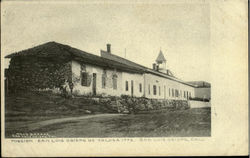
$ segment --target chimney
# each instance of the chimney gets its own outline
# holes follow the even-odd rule
[[[159,71],[159,65],[156,66],[156,71]]]
[[[153,63],[153,70],[156,70],[156,65],[157,64]]]
[[[107,52],[110,53],[111,53],[111,44],[107,44]]]

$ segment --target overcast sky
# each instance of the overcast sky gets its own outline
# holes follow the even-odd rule
[[[44,3],[38,2],[25,2],[10,1],[2,3],[1,11],[2,19],[1,37],[2,43],[2,53],[5,55],[41,44],[50,41],[54,41],[65,44],[100,56],[100,49],[106,50],[106,44],[110,42],[112,53],[119,56],[124,57],[126,47],[126,58],[140,64],[151,68],[161,48],[166,59],[168,68],[179,78],[185,81],[201,80],[210,81],[210,11],[207,3],[183,3],[122,3],[107,3],[101,2],[95,3],[82,3],[83,1],[73,3],[61,2],[54,3],[48,2]],[[7,60],[4,65],[8,65]]]

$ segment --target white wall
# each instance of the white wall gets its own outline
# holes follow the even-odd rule
[[[131,82],[133,79],[134,88],[133,92],[133,96],[140,97],[144,96],[145,91],[145,97],[149,98],[160,99],[169,99],[186,100],[188,97],[184,98],[183,92],[188,91],[194,97],[194,88],[175,81],[154,75],[149,73],[142,74],[123,72],[116,71],[117,79],[117,89],[113,89],[112,78],[113,73],[114,75],[115,70],[106,70],[107,76],[106,87],[102,89],[102,80],[103,68],[88,64],[84,64],[86,67],[86,71],[90,74],[96,73],[96,90],[97,94],[103,94],[115,96],[126,95],[131,95]],[[92,94],[92,89],[93,80],[89,87],[81,85],[81,64],[77,61],[72,61],[72,68],[73,78],[79,78],[78,82],[75,82],[74,85],[73,93],[81,95]],[[179,91],[179,97],[172,96],[172,89]],[[153,94],[153,85],[156,85],[157,91],[156,95]],[[143,85],[141,93],[139,89],[139,84]],[[126,81],[128,81],[128,91],[126,91]],[[150,95],[148,92],[148,85],[150,85]],[[159,86],[160,88],[160,94],[159,91]],[[169,93],[169,88],[170,90],[170,96]]]
[[[122,84],[121,86],[122,80],[122,73],[117,71],[116,74],[118,76],[117,79],[117,89],[113,89],[112,76],[115,72],[114,70],[106,70],[107,76],[106,84],[105,88],[102,88],[102,80],[103,68],[87,64],[83,64],[86,66],[86,72],[90,73],[91,74],[96,73],[96,90],[97,94],[103,94],[115,96],[120,96],[122,91]],[[77,61],[72,61],[72,72],[74,77],[80,78],[80,80],[74,84],[74,88],[73,91],[74,93],[82,95],[91,94],[93,90],[92,91],[93,81],[93,77],[92,80],[91,84],[89,87],[81,85],[81,64]]]
[[[189,91],[192,97],[194,94],[194,88],[190,86],[172,80],[162,77],[147,73],[145,75],[145,95],[147,98],[162,99],[174,99],[181,100],[185,100],[188,98],[184,98],[184,91]],[[175,93],[175,90],[178,90],[180,95],[179,96],[179,97],[172,96],[172,89],[173,89]],[[153,85],[156,85],[157,89],[157,92],[155,96],[153,93]],[[148,87],[150,84],[150,95],[149,92]],[[159,94],[159,87],[160,85],[160,90],[161,92]],[[164,93],[164,86],[165,88],[166,89]],[[169,89],[170,91],[170,96],[169,93]]]
[[[142,97],[144,93],[144,79],[143,74],[139,74],[133,73],[122,72],[122,94],[126,95],[130,95],[131,97],[131,81],[133,81],[133,96],[140,97]],[[139,88],[139,84],[143,85],[142,86],[142,91],[140,92]],[[126,91],[126,81],[128,81],[128,91]]]

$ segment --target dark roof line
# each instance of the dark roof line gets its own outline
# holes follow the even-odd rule
[[[35,47],[20,51],[6,56],[5,58],[12,58],[18,56],[26,56],[35,55],[39,57],[54,57],[59,55],[59,54],[63,56],[64,55],[82,62],[89,63],[89,64],[102,66],[106,68],[110,68],[112,69],[117,68],[117,70],[122,70],[127,72],[136,73],[141,73],[145,72],[141,69],[133,67],[129,65],[128,66],[124,64],[107,59],[101,57],[72,47],[67,45],[62,44],[52,41],[54,42],[48,42],[44,44],[39,45]]]
[[[117,59],[121,62],[126,64],[127,65],[137,66],[143,69],[144,69],[145,72],[157,75],[158,76],[159,76],[175,81],[189,86],[194,87],[195,87],[194,85],[187,83],[173,76],[171,76],[167,74],[163,73],[159,71],[156,71],[154,70],[141,65],[133,62],[129,60],[113,54],[109,53],[106,51],[101,50],[101,53],[105,53],[105,55],[114,57],[115,59],[112,61],[117,61]]]
[[[55,50],[53,49],[57,49],[61,50],[57,53],[64,55],[70,56],[76,60],[84,62],[95,65],[102,66],[108,68],[116,68],[119,70],[121,70],[134,73],[139,73],[141,74],[145,72],[154,74],[183,84],[190,86],[195,87],[195,85],[182,81],[179,79],[168,75],[163,73],[146,67],[123,58],[115,55],[112,55],[118,58],[127,62],[129,63],[121,63],[114,60],[109,59],[89,53],[76,48],[72,47],[68,45],[61,44],[54,41],[50,42],[48,42],[31,48],[13,53],[9,55],[5,56],[5,58],[12,58],[18,56],[39,55],[43,57],[52,57],[48,55],[59,55],[54,53],[59,50]],[[44,49],[48,49],[45,52]],[[32,50],[36,50],[36,52],[34,51],[30,51]]]
[[[191,84],[190,84],[175,77],[170,76],[161,72],[156,71],[152,69],[147,69],[147,71],[146,72],[157,75],[158,76],[166,78],[180,83],[193,87],[197,87],[195,85]]]
[[[106,52],[108,51],[101,50],[101,54],[104,53],[109,56],[113,56],[111,57],[115,58],[121,62],[125,64],[132,64],[134,66],[138,67],[142,69],[146,69],[148,68],[144,66],[136,63],[132,61],[116,55]],[[101,57],[108,59],[108,58],[105,57],[101,55]],[[110,60],[112,60],[111,58]]]

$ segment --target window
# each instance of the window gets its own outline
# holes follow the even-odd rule
[[[107,78],[106,70],[104,70],[102,76],[102,88],[106,88],[106,76]]]
[[[148,94],[150,94],[150,83],[148,86]]]
[[[189,97],[191,97],[191,92],[189,92]]]
[[[156,95],[157,93],[157,89],[156,85],[153,85],[153,94]]]
[[[166,86],[164,84],[164,99],[166,99],[166,94],[167,96],[166,91]]]
[[[81,85],[83,86],[87,86],[87,78],[88,74],[86,72],[82,72],[81,75]]]
[[[161,94],[161,90],[159,85],[159,97]]]
[[[184,98],[186,98],[186,94],[184,90]]]
[[[187,93],[187,100],[189,98],[188,94],[188,90],[186,93]]]
[[[142,92],[142,84],[140,82],[139,87],[139,92]]]
[[[133,96],[134,92],[134,82],[135,81],[131,80],[131,96]]]
[[[171,91],[169,87],[169,98],[171,95]]]
[[[105,88],[106,86],[106,78],[103,73],[102,78],[102,88]]]
[[[172,97],[174,97],[174,89],[172,89]]]
[[[179,90],[175,89],[175,97],[178,97],[178,91]]]
[[[180,89],[180,97],[182,97],[182,91]]]
[[[88,80],[88,75],[86,71],[86,65],[83,64],[82,63],[80,72],[81,76],[81,85],[83,86],[87,86],[88,82],[87,84]]]
[[[128,82],[127,80],[125,84],[126,90],[127,92],[129,89]]]
[[[116,91],[117,87],[117,75],[115,75],[117,74],[113,75],[112,79],[113,81],[113,89],[115,89]]]

